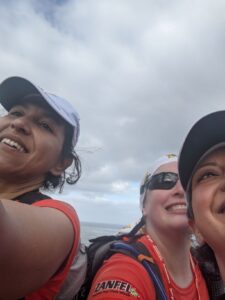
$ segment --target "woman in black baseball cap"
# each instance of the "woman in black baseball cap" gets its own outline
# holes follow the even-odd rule
[[[179,174],[182,185],[186,193],[188,204],[188,216],[192,227],[200,245],[197,252],[203,266],[205,265],[208,272],[216,276],[220,273],[225,284],[225,111],[218,111],[207,115],[202,118],[192,127],[187,136],[181,149],[179,160]]]

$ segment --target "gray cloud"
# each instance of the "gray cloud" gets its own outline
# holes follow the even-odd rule
[[[225,19],[224,15],[225,3],[221,0],[214,2],[207,0],[191,1],[136,1],[132,0],[96,1],[85,0],[63,1],[11,1],[0,2],[0,34],[1,38],[0,53],[0,75],[2,79],[12,75],[19,75],[29,78],[48,90],[71,100],[79,111],[81,118],[81,136],[77,149],[83,164],[83,177],[75,188],[70,186],[65,189],[65,199],[72,198],[75,206],[79,208],[80,217],[84,220],[113,221],[126,223],[139,216],[138,203],[138,185],[145,171],[154,159],[166,152],[178,152],[184,137],[193,122],[206,113],[224,108],[225,87],[224,82],[225,74]],[[96,202],[96,199],[104,199],[104,202]],[[110,218],[112,209],[114,218]]]

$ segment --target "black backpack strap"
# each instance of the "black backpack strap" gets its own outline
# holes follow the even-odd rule
[[[42,193],[37,190],[29,192],[28,192],[22,195],[21,195],[14,200],[16,200],[22,203],[26,204],[30,204],[30,205],[34,203],[35,202],[42,200],[49,199],[51,199],[51,197],[49,197],[49,196]]]
[[[143,215],[142,217],[138,223],[134,226],[128,234],[128,236],[133,237],[131,236],[135,236],[138,232],[145,224],[145,218]]]
[[[159,270],[152,257],[150,253],[143,243],[139,242],[133,243],[132,244],[121,242],[114,242],[111,246],[112,251],[116,253],[121,253],[129,256],[135,259],[141,263],[148,273],[155,287],[156,295],[156,300],[167,300],[167,296],[163,285],[161,276]]]

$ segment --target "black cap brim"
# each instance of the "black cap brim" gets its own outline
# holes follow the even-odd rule
[[[189,132],[184,142],[180,152],[178,163],[179,174],[181,183],[185,191],[187,190],[189,182],[192,176],[194,170],[197,164],[204,154],[209,151],[212,147],[225,142],[225,111],[218,111],[207,115],[202,118],[197,122],[194,125]]]

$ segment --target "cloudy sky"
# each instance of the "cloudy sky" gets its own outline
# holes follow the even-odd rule
[[[214,1],[204,0],[156,0],[35,0],[1,0],[0,5],[0,80],[16,75],[29,79],[47,90],[70,100],[75,106],[81,117],[81,133],[77,148],[83,167],[82,178],[76,186],[66,186],[59,198],[70,202],[75,206],[82,221],[124,224],[129,223],[139,218],[139,184],[146,170],[153,160],[165,153],[178,152],[185,135],[193,123],[200,117],[207,113],[225,108],[225,2],[221,0]]]

